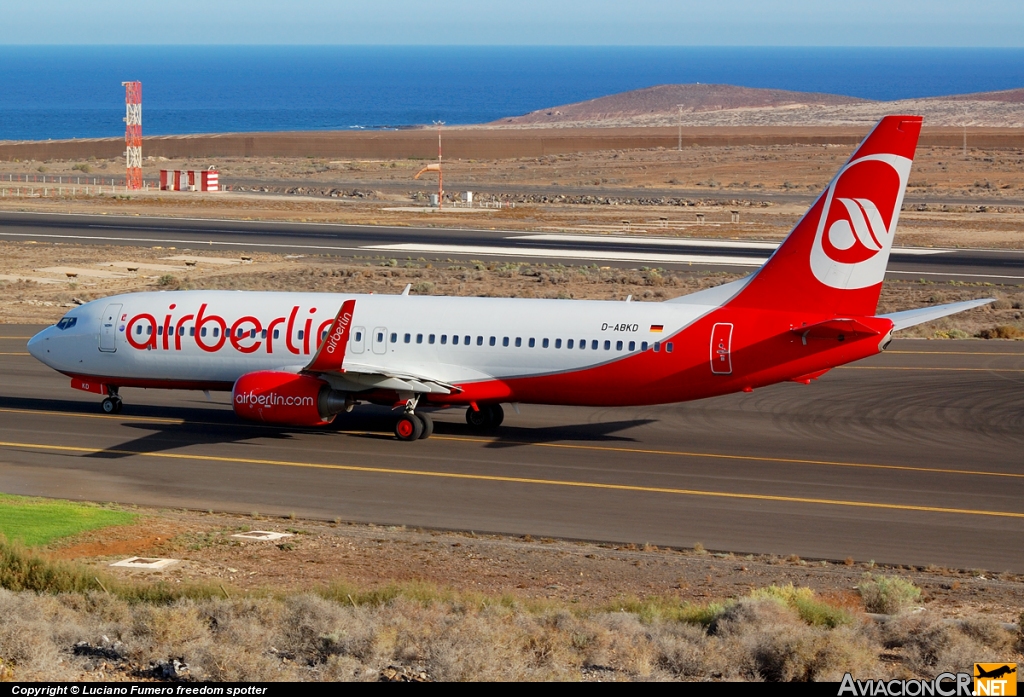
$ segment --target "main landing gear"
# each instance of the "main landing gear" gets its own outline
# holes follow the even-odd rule
[[[466,422],[475,430],[488,430],[497,428],[503,422],[504,412],[500,404],[492,404],[488,405],[480,405],[478,409],[468,408],[466,414]]]
[[[430,416],[424,413],[416,413],[415,408],[419,398],[413,398],[406,403],[405,410],[403,414],[395,424],[395,436],[402,441],[411,441],[429,438],[434,429],[434,423]]]
[[[117,392],[117,389],[112,387],[108,387],[109,395],[102,401],[101,406],[104,413],[109,414],[116,414],[121,412],[123,404],[121,399]]]

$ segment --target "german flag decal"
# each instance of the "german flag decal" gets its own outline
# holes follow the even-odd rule
[[[650,332],[655,333],[662,333],[663,331],[663,325],[658,324],[656,325],[651,325],[650,330]]]

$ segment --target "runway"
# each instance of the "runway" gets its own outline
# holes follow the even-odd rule
[[[0,240],[8,240],[132,246],[157,246],[226,251],[233,254],[258,251],[284,254],[331,255],[356,258],[423,258],[433,261],[487,259],[571,264],[576,263],[631,267],[640,265],[747,273],[763,263],[776,247],[773,243],[650,237],[555,234],[486,230],[343,225],[295,223],[19,213],[0,212]],[[950,280],[1015,285],[1024,282],[1024,250],[992,250],[904,248],[894,247],[886,276],[890,279]]]
[[[268,428],[236,421],[224,393],[207,402],[201,393],[122,390],[126,406],[119,416],[102,415],[95,395],[70,390],[69,380],[25,355],[24,343],[37,327],[0,326],[0,492],[166,506],[477,531],[685,547],[700,543],[710,550],[834,559],[1024,572],[1024,342],[896,340],[886,354],[829,373],[810,386],[787,384],[704,401],[653,407],[598,409],[522,406],[520,415],[507,408],[505,424],[498,435],[482,436],[467,430],[462,411],[436,412],[437,434],[431,440],[400,444],[390,434],[393,417],[385,410],[361,407],[326,430]]]

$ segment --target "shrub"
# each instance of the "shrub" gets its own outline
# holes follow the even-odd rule
[[[831,604],[816,597],[812,590],[805,587],[797,588],[791,583],[784,586],[771,586],[755,591],[751,594],[751,598],[766,598],[776,600],[795,610],[802,620],[811,625],[832,628],[852,623],[853,617],[848,610]]]
[[[874,576],[868,572],[857,588],[868,612],[887,614],[894,614],[907,608],[918,601],[921,595],[921,590],[908,580],[893,576]]]
[[[1000,325],[989,329],[985,329],[978,332],[976,336],[983,339],[1016,339],[1024,337],[1024,331],[1012,325]]]

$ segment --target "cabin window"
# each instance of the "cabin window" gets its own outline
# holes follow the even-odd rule
[[[357,342],[362,341],[362,334],[359,330],[355,334],[355,341]],[[277,329],[274,332],[274,338],[276,339],[279,337],[279,333]]]
[[[304,336],[304,330],[299,330],[298,333],[298,340],[303,340]],[[214,332],[214,336],[217,336],[217,330],[215,327]]]
[[[571,350],[574,346],[574,340],[570,339],[566,341],[566,348]]]
[[[452,344],[454,345],[458,345],[459,343],[459,336],[457,335],[453,335],[452,340]]]
[[[555,347],[556,349],[560,349],[562,345],[562,341],[560,338],[555,340]]]
[[[649,346],[648,342],[645,341],[641,343],[641,350],[643,351],[647,351]]]
[[[207,328],[203,326],[200,330],[200,336],[202,337],[206,337],[207,333]]]
[[[392,344],[397,343],[397,337],[398,337],[397,333],[392,332],[390,336],[390,341]]]
[[[194,326],[190,326],[189,329],[189,335],[190,337],[194,337],[195,335],[195,328]]]
[[[491,346],[495,346],[496,344],[496,337],[492,336],[489,339],[489,345]]]
[[[516,337],[515,342],[515,346],[517,347],[521,347],[522,345],[522,341],[521,337]]]
[[[597,350],[599,346],[599,341],[597,340],[592,340],[591,346],[592,350]]]
[[[147,335],[151,335],[153,330],[153,328],[151,325],[147,325],[146,328],[146,333]]]
[[[477,338],[476,345],[478,346],[482,346],[483,344],[483,336],[478,336]]]
[[[549,339],[545,338],[544,338],[542,342],[542,347],[544,348],[548,348],[549,346]]]
[[[275,329],[273,333],[273,338],[275,339],[279,339],[280,337],[280,330],[276,329]],[[360,336],[358,332],[357,335],[357,340],[359,340]]]
[[[509,345],[509,337],[503,337],[503,339],[502,343],[503,347],[508,347]]]
[[[440,343],[444,346],[447,342],[447,335],[441,335],[440,339]]]
[[[236,330],[236,335],[239,339],[243,336],[244,332],[244,330],[240,327],[239,326]]]
[[[257,331],[254,327],[250,332],[250,338],[256,338]]]
[[[674,346],[672,342],[668,342],[667,344],[666,342],[665,348],[667,353],[672,353],[674,348]]]
[[[163,334],[163,328],[162,326],[158,326],[157,329],[157,334],[158,336],[162,336]]]
[[[531,337],[528,342],[528,346],[531,348],[534,348],[536,343],[535,338]]]
[[[604,343],[604,350],[610,350],[611,348],[611,341],[609,340],[605,340]]]
[[[471,336],[467,336],[469,335],[465,336],[464,337],[464,344],[468,346],[471,342]]]
[[[430,334],[428,338],[428,343],[432,345],[433,344],[435,343],[435,336],[434,334]]]
[[[621,341],[617,341],[616,344],[616,350],[620,352],[623,348],[623,342]]]
[[[382,332],[378,332],[377,337],[377,339],[376,339],[378,343],[383,343],[384,339],[384,333]],[[300,333],[300,339],[301,337],[301,331]]]
[[[660,352],[660,342],[654,342],[653,347],[654,352]]]
[[[636,342],[634,341],[630,341],[628,345],[628,350],[632,352],[633,351],[635,350],[636,346]]]
[[[137,335],[141,335],[143,328],[141,324],[137,324],[139,325],[136,325],[136,333]]]
[[[422,344],[423,342],[423,334],[419,332],[416,336],[416,343],[418,344]]]
[[[404,343],[408,344],[411,343],[411,334],[409,333],[405,333],[403,339],[404,337]]]

